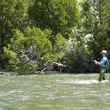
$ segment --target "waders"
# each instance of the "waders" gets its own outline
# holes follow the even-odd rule
[[[105,74],[107,71],[107,66],[106,65],[102,65],[101,64],[100,69],[99,81],[105,80]]]

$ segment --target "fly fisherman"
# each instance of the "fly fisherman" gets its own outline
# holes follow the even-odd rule
[[[107,50],[102,50],[101,53],[102,57],[100,61],[94,60],[95,64],[100,66],[100,72],[99,77],[99,81],[105,80],[105,73],[109,72],[108,71],[109,66],[109,62],[107,56]]]

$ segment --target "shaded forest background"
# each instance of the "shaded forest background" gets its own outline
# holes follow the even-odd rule
[[[89,73],[98,71],[97,67],[94,65],[93,60],[95,59],[99,60],[101,56],[100,57],[100,53],[101,49],[108,49],[108,58],[110,55],[110,0],[1,0],[0,3],[0,70],[11,71],[22,73],[30,73],[30,74],[43,69],[47,64],[51,64],[53,62],[60,62],[66,66],[62,72],[81,73]]]

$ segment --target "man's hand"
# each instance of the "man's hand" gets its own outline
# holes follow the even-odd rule
[[[96,60],[94,60],[94,62],[96,65],[100,65],[100,63]]]
[[[94,62],[97,66],[98,62],[97,59],[96,61],[95,59]]]

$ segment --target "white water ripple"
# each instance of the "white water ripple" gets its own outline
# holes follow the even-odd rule
[[[92,84],[105,83],[110,82],[108,80],[104,80],[99,82],[98,80],[67,80],[65,81],[59,81],[60,83],[67,84],[74,84],[87,85]]]

